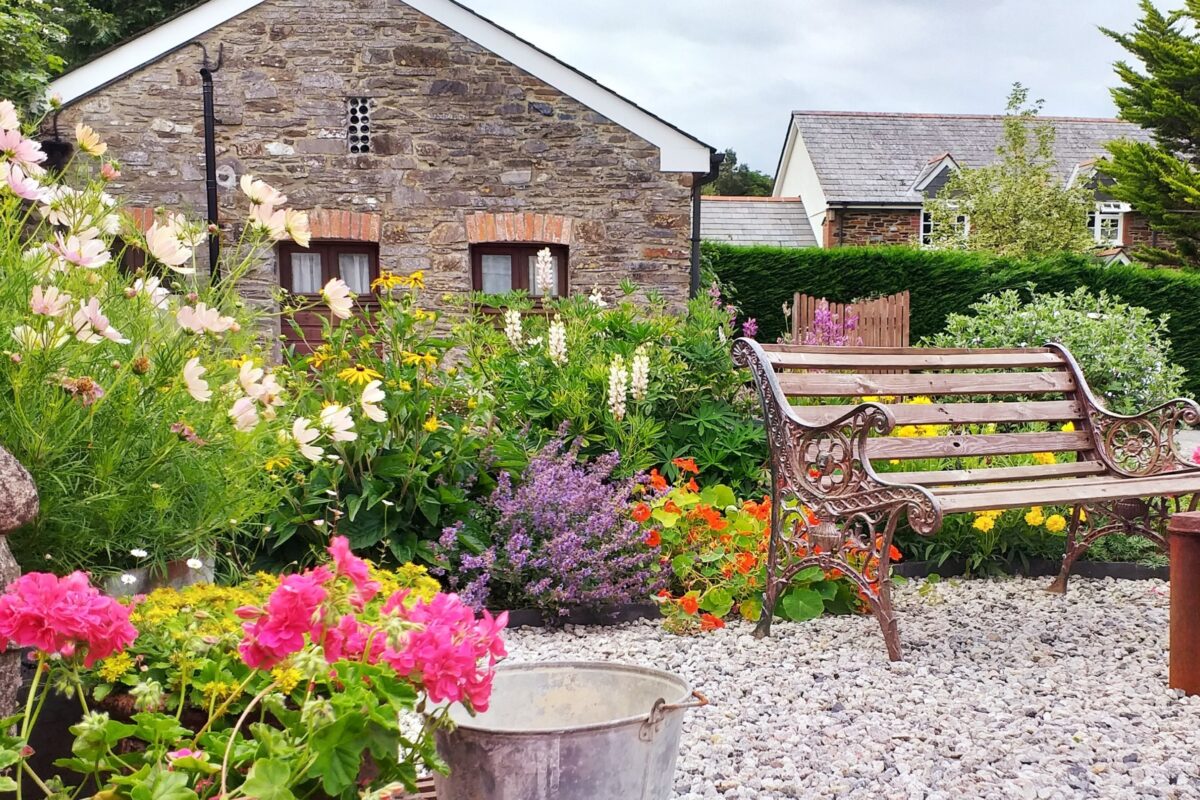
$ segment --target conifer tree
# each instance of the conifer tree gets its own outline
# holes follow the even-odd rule
[[[1141,0],[1142,16],[1130,34],[1101,29],[1143,65],[1142,71],[1123,59],[1114,65],[1122,85],[1111,90],[1121,118],[1139,125],[1152,133],[1152,143],[1123,139],[1108,144],[1110,156],[1097,164],[1100,171],[1116,181],[1109,194],[1146,216],[1154,230],[1166,240],[1166,246],[1143,248],[1135,255],[1149,264],[1200,268],[1200,91],[1200,39],[1196,32],[1200,22],[1200,0],[1185,0],[1185,8],[1164,15],[1148,0]]]

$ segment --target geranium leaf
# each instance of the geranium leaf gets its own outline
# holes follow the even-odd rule
[[[244,783],[241,788],[248,800],[294,800],[295,796],[289,787],[291,780],[291,770],[286,762],[276,759],[261,759],[254,762]]]

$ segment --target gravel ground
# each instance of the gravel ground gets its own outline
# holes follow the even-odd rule
[[[891,798],[935,800],[992,798],[1200,798],[1200,701],[1167,689],[1168,598],[1165,582],[1074,579],[1066,598],[1042,593],[1044,579],[1006,579],[995,581],[948,581],[925,587],[915,580],[898,591],[897,603],[906,662],[888,663],[878,627],[872,618],[826,618],[806,623],[776,623],[771,640],[755,641],[749,624],[733,623],[721,632],[680,638],[663,632],[658,623],[642,622],[611,628],[517,629],[507,635],[512,661],[590,659],[634,663],[678,672],[713,700],[713,706],[688,713],[676,782],[676,798]]]

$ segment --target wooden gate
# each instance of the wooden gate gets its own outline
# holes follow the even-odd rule
[[[790,326],[792,344],[804,344],[806,333],[816,333],[819,340],[809,344],[844,344],[849,346],[906,347],[910,345],[910,296],[908,290],[894,295],[849,304],[831,303],[821,298],[795,293],[792,304]]]

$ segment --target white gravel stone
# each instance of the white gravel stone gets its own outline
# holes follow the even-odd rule
[[[752,800],[771,798],[893,798],[915,800],[1120,798],[1200,798],[1200,699],[1167,689],[1168,598],[1165,582],[1074,579],[1065,598],[1042,592],[1046,580],[1009,579],[988,581],[943,582],[921,594],[918,580],[898,589],[896,601],[906,661],[889,663],[877,624],[871,617],[828,617],[803,624],[776,622],[771,639],[755,640],[750,623],[732,622],[724,631],[678,638],[649,621],[608,628],[516,629],[506,635],[511,661],[598,660],[638,664],[676,672],[710,697],[713,706],[688,713],[676,779],[676,797]]]

